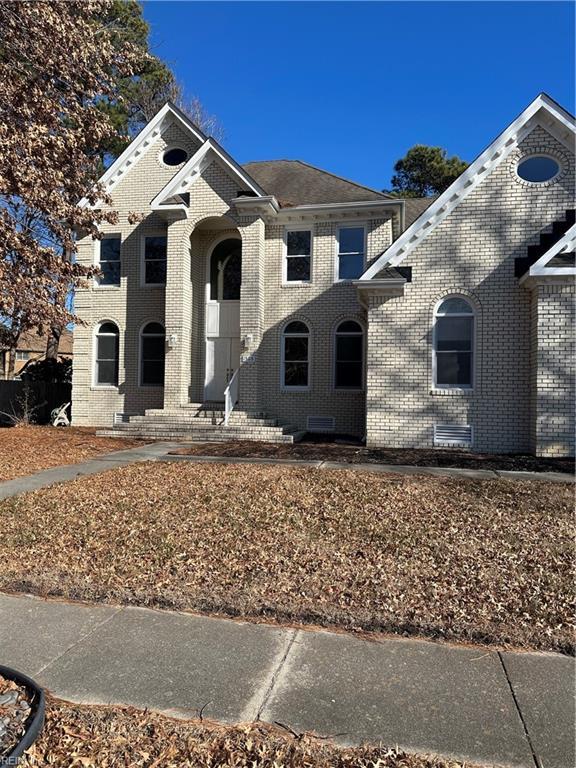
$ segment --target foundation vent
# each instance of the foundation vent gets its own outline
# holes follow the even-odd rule
[[[307,430],[310,432],[333,432],[335,429],[335,417],[317,416],[307,416]]]
[[[131,416],[138,415],[135,413],[115,412],[113,418],[113,423],[114,425],[118,424],[127,423],[129,422]]]
[[[434,427],[434,445],[441,447],[453,447],[472,448],[472,443],[473,432],[471,425],[444,425],[436,424]]]

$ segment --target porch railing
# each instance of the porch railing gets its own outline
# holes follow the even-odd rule
[[[225,403],[224,424],[226,427],[228,424],[230,415],[238,401],[238,379],[239,369],[237,369],[232,376],[224,392]]]

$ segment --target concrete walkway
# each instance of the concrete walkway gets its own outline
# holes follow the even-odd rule
[[[56,483],[73,480],[80,476],[90,475],[120,466],[141,461],[157,460],[174,462],[276,464],[291,466],[305,466],[321,469],[346,469],[364,472],[383,473],[393,473],[407,475],[427,475],[471,479],[499,479],[530,480],[569,483],[573,483],[575,479],[574,475],[551,472],[526,472],[466,469],[401,465],[368,464],[355,464],[317,460],[199,456],[169,455],[169,451],[183,447],[187,444],[171,442],[157,442],[98,456],[84,462],[56,467],[33,474],[0,483],[0,500],[6,498],[52,485]]]
[[[178,613],[108,606],[91,606],[0,594],[0,662],[29,674],[59,697],[83,703],[119,703],[151,708],[171,715],[195,717],[202,708],[204,718],[230,723],[257,720],[281,723],[297,731],[314,731],[342,743],[379,742],[413,751],[430,752],[475,762],[535,768],[574,768],[574,659],[553,654],[511,653],[405,639],[365,640],[344,634],[286,628]]]

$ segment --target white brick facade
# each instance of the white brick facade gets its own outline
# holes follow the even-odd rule
[[[573,359],[574,325],[573,287],[565,284],[521,286],[514,272],[514,263],[551,223],[573,207],[574,156],[542,128],[536,128],[411,254],[412,280],[394,295],[368,295],[368,309],[352,282],[335,282],[338,225],[362,223],[366,228],[366,259],[369,264],[398,237],[400,219],[392,207],[374,205],[367,214],[344,207],[323,211],[280,211],[279,216],[243,212],[233,203],[245,185],[219,161],[208,163],[190,189],[186,212],[151,211],[150,202],[176,173],[160,161],[161,149],[178,143],[192,155],[202,143],[173,124],[112,189],[113,203],[121,218],[118,226],[106,225],[104,232],[122,235],[121,287],[88,287],[77,292],[74,308],[84,323],[74,330],[73,419],[76,424],[110,426],[115,412],[143,414],[146,409],[165,408],[171,412],[203,400],[206,365],[206,288],[209,277],[208,260],[214,244],[227,234],[242,238],[242,275],[239,334],[244,343],[240,380],[240,410],[264,412],[304,430],[309,416],[335,417],[335,432],[367,437],[369,446],[431,447],[434,423],[469,424],[474,428],[474,449],[495,452],[534,451],[551,456],[574,453],[574,378],[568,364]],[[475,309],[475,382],[471,392],[434,392],[432,384],[432,318],[438,299],[453,293],[467,296]],[[344,318],[357,320],[365,330],[366,385],[357,392],[334,388],[334,329]],[[280,369],[282,330],[290,319],[304,320],[310,329],[310,377],[307,391],[286,391],[281,385]],[[139,333],[145,322],[162,322],[167,334],[165,387],[142,387],[139,382]],[[115,322],[120,332],[119,382],[117,388],[94,385],[95,329],[105,320]],[[292,225],[312,231],[312,272],[309,284],[288,285],[283,282],[284,235]],[[564,171],[555,184],[534,188],[521,182],[514,171],[519,155],[544,151],[561,156]],[[168,235],[166,288],[142,286],[142,236],[159,232]],[[93,263],[96,244],[88,237],[79,242],[79,261]],[[128,214],[135,211],[144,215],[140,224],[128,224]]]

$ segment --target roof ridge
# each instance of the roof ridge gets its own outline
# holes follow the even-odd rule
[[[351,180],[347,178],[299,159],[291,159],[283,158],[281,159],[252,161],[243,165],[279,162],[284,162],[297,163],[345,182],[361,189],[364,189],[380,196],[386,199],[393,197],[375,189]]]

